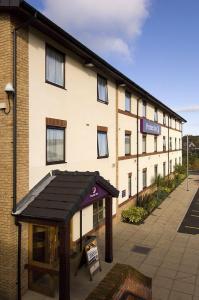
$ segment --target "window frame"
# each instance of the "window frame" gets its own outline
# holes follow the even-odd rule
[[[132,173],[129,173],[128,176],[128,198],[131,198],[132,196]]]
[[[108,105],[109,104],[108,93],[108,82],[107,78],[106,78],[103,76],[99,74],[97,74],[97,101],[104,104]],[[99,78],[100,78],[106,81],[106,101],[103,100],[99,98],[99,93],[98,86]]]
[[[163,136],[163,150],[165,153],[166,149],[166,136]]]
[[[100,199],[102,200],[95,201],[93,204],[93,228],[95,228],[104,222],[105,216],[105,206],[104,199]],[[94,214],[94,206],[95,205],[97,204],[97,212]],[[103,213],[103,218],[101,219],[99,219],[99,215],[102,211]],[[94,215],[95,215],[96,217],[97,215],[97,223],[94,223]],[[99,209],[99,203],[102,202],[102,209]]]
[[[156,136],[154,136],[154,151],[155,153],[158,152],[158,137]]]
[[[47,43],[45,45],[45,83],[47,83],[60,88],[65,89],[66,89],[65,86],[65,68],[66,58],[66,54],[62,52],[56,48],[51,45]],[[50,48],[54,51],[58,53],[63,56],[63,85],[60,85],[56,83],[52,82],[51,81],[47,79],[47,49]]]
[[[148,135],[144,134],[142,136],[142,154],[148,153],[147,152],[147,136]],[[143,146],[143,142],[145,139],[145,150],[144,152]]]
[[[143,190],[147,188],[147,168],[144,168],[142,171],[142,180]],[[144,173],[146,177],[145,176],[145,181],[146,181],[144,186]]]
[[[125,92],[125,111],[127,112],[131,112],[131,106],[132,102],[131,99],[131,94],[127,89]],[[126,109],[126,102],[127,96],[126,98],[127,94],[129,96],[130,104],[130,110]]]
[[[65,159],[66,157],[66,144],[65,146],[66,140],[66,127],[58,126],[48,125],[47,123],[46,128],[46,165],[50,165],[61,164],[66,163]],[[48,162],[48,157],[47,144],[48,140],[47,137],[47,133],[48,129],[62,130],[64,132],[63,147],[63,160],[58,161],[54,161]]]
[[[109,158],[107,157],[109,157],[109,153],[108,140],[108,130],[97,129],[97,159]],[[101,133],[106,135],[107,150],[107,154],[103,156],[100,156],[99,153],[99,148],[98,137],[98,133]]]
[[[163,125],[166,126],[166,115],[167,114],[163,113]]]
[[[131,155],[131,132],[129,131],[125,131],[125,156],[127,156]],[[129,137],[129,153],[126,153],[126,137]]]
[[[166,162],[163,162],[163,177],[166,177]]]
[[[157,124],[158,120],[158,109],[156,106],[154,109],[154,122],[156,122]]]
[[[169,149],[171,152],[173,148],[172,145],[172,137],[169,137]]]
[[[158,164],[155,164],[154,167],[154,175],[155,181],[157,179],[158,175]]]
[[[142,116],[143,118],[147,118],[147,102],[144,100],[142,100]]]

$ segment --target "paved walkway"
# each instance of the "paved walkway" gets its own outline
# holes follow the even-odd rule
[[[199,175],[191,175],[189,182],[189,191],[186,191],[186,182],[182,183],[161,205],[160,207],[153,212],[142,225],[138,226],[122,223],[120,223],[114,226],[114,262],[126,263],[134,267],[146,275],[153,278],[153,300],[199,300],[199,235],[190,235],[177,232],[180,225],[195,194],[199,187]],[[71,276],[72,280],[71,285],[71,296],[72,300],[84,300],[85,298],[106,274],[113,265],[102,262],[103,271],[95,276],[93,282],[90,282],[85,268],[80,271],[77,277]],[[40,298],[38,294],[29,291],[25,296],[24,300],[42,300],[50,298],[42,297]],[[136,245],[150,248],[148,254],[135,253],[131,249]],[[104,237],[102,233],[100,240],[100,248],[102,253],[104,248]]]

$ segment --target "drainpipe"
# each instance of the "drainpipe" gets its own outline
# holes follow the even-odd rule
[[[116,119],[116,187],[118,190],[119,186],[119,169],[118,154],[119,154],[118,147],[118,137],[119,131],[118,133],[119,127],[118,112],[119,92],[119,86],[120,85],[116,84],[116,117],[115,115]],[[117,197],[116,209],[116,213],[117,215],[117,211],[119,206],[119,201]]]
[[[137,100],[137,195],[136,197],[137,203],[138,205],[139,197],[139,97]]]
[[[17,33],[19,29],[25,28],[30,25],[32,21],[36,18],[36,13],[35,11],[35,15],[17,27],[16,26],[13,30],[13,83],[14,91],[15,91],[13,95],[13,211],[11,212],[15,213],[16,211],[17,195]],[[15,224],[18,228],[18,245],[17,266],[17,300],[21,300],[21,233],[22,225],[18,222],[15,219]]]
[[[21,300],[22,299],[21,294],[21,242],[22,228],[22,224],[17,221],[15,221],[15,224],[18,228],[18,244],[17,261],[17,300]]]
[[[168,177],[171,177],[169,176],[170,174],[170,160],[169,162],[170,158],[170,132],[169,128],[170,124],[170,118],[168,115]]]

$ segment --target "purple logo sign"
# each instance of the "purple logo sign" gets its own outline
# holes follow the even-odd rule
[[[99,200],[102,199],[108,195],[107,191],[105,191],[102,187],[97,184],[93,186],[90,194],[86,196],[81,205],[81,208],[83,208],[87,206],[92,204],[95,200]]]
[[[146,133],[156,135],[160,135],[161,133],[161,126],[158,124],[152,121],[147,120],[143,118],[143,119],[140,120],[140,127],[141,133]]]

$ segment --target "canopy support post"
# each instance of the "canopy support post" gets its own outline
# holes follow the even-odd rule
[[[63,225],[63,224],[59,226],[60,240],[60,244],[59,263],[59,300],[70,300],[70,219],[67,223]]]

